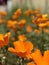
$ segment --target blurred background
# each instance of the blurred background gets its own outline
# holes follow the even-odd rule
[[[17,5],[20,7],[21,7],[25,6],[29,8],[33,8],[33,6],[36,10],[36,8],[40,8],[41,10],[41,12],[46,12],[44,11],[49,12],[49,0],[0,0],[0,10],[6,10],[7,7],[9,10],[13,9],[11,8]],[[9,9],[9,8],[10,8],[11,9]]]

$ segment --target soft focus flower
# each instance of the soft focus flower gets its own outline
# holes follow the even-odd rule
[[[26,41],[27,39],[24,34],[22,35],[18,35],[18,39],[21,41]]]
[[[12,15],[12,19],[17,19],[22,13],[21,9],[17,9],[13,16]]]
[[[7,27],[13,29],[15,33],[17,31],[16,27],[17,23],[17,21],[15,21],[9,20],[7,23]]]
[[[38,25],[41,24],[43,25],[44,23],[44,25],[47,24],[48,20],[47,14],[43,14],[38,16],[37,16],[32,19],[32,21],[33,23]]]
[[[31,42],[27,41],[23,42],[18,40],[19,41],[14,42],[14,48],[11,47],[7,49],[9,50],[9,51],[15,54],[20,57],[25,57],[26,58],[31,52],[33,48],[33,44]]]
[[[31,9],[28,10],[23,13],[28,16],[34,14],[34,11]]]
[[[14,15],[13,14],[12,19],[17,19],[17,17],[18,16]]]
[[[0,34],[0,48],[4,46],[7,46],[9,41],[10,36],[10,32],[8,32],[8,33],[4,35],[2,34]]]
[[[6,16],[8,14],[4,11],[0,11],[0,15]]]
[[[25,19],[21,19],[18,23],[18,25],[20,28],[24,28],[22,27],[26,24],[26,20]]]
[[[26,29],[27,32],[29,33],[33,31],[32,28],[32,26],[27,26]]]

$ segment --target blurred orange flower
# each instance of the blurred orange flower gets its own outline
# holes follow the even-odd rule
[[[23,27],[26,23],[26,19],[22,19],[18,22],[18,26],[21,28],[23,28]]]
[[[7,46],[9,41],[10,36],[10,32],[8,32],[8,33],[4,35],[2,34],[0,34],[0,48],[4,46]]]
[[[34,11],[31,9],[27,10],[23,13],[28,16],[34,14]]]
[[[43,24],[47,23],[48,19],[47,14],[44,14],[37,16],[33,18],[32,16],[33,19],[32,20],[33,23],[39,25],[37,24],[42,24],[43,22]]]
[[[33,31],[32,28],[32,26],[27,26],[26,29],[27,32],[29,33]]]
[[[17,19],[17,17],[18,16],[14,15],[13,14],[12,19]]]
[[[25,57],[26,58],[28,54],[30,54],[33,48],[33,44],[31,42],[27,41],[23,42],[21,41],[17,41],[15,42],[14,43],[14,48],[11,47],[7,49],[9,50],[9,51],[19,56],[20,57]]]
[[[17,9],[15,13],[14,11],[14,15],[12,17],[13,19],[17,19],[22,13],[21,9]]]
[[[26,41],[27,39],[23,33],[22,35],[18,35],[18,39],[21,41]]]
[[[16,27],[17,23],[17,21],[15,21],[9,20],[7,23],[7,27],[13,29],[15,33],[17,31]]]
[[[0,15],[6,16],[8,14],[4,11],[0,11]]]

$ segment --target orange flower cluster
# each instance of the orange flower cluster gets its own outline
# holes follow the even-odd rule
[[[21,19],[19,22],[15,20],[16,21],[10,20],[7,22],[7,28],[13,29],[15,33],[16,31],[17,33],[17,29],[16,26],[20,27],[18,28],[24,28],[22,27],[26,24],[26,20],[25,19]]]
[[[33,53],[32,49],[33,51],[33,46],[32,42],[28,41],[28,40],[24,34],[21,34],[20,28],[21,29],[23,30],[21,31],[25,30],[25,31],[27,34],[30,33],[28,34],[32,33],[30,36],[34,33],[31,32],[34,32],[36,34],[42,34],[40,33],[44,31],[45,33],[49,33],[49,30],[45,28],[48,27],[49,27],[49,20],[47,14],[40,14],[40,13],[39,9],[34,11],[31,9],[25,11],[24,13],[22,11],[21,9],[17,9],[12,16],[12,19],[8,20],[5,24],[7,24],[4,26],[8,29],[12,29],[13,30],[12,33],[14,31],[15,32],[14,35],[17,35],[18,32],[18,40],[15,38],[17,37],[12,37],[11,39],[13,43],[14,47],[13,49],[13,47],[9,47],[8,50],[9,51],[13,53],[22,58],[27,58],[27,60],[31,60],[30,59],[34,61],[27,64],[28,65],[49,65],[49,50],[46,50],[44,53],[44,55],[41,54],[40,50],[36,49]],[[10,32],[8,32],[8,33],[4,35],[5,34],[0,34],[0,48],[1,48],[8,45],[10,36]],[[5,12],[1,12],[0,10],[0,23],[4,23],[5,22],[4,17],[2,19],[2,15],[5,16],[8,14]],[[22,18],[20,17],[22,13],[25,14],[27,16],[33,17],[31,18],[32,22],[31,20],[31,26],[30,23],[26,20],[28,19],[24,17]],[[36,27],[35,28],[35,29],[32,28]],[[26,26],[24,25],[27,24]],[[35,23],[35,27],[34,25]],[[15,41],[16,39],[17,41]],[[24,26],[24,29],[23,28]]]
[[[45,27],[49,26],[49,20],[47,14],[42,14],[44,15],[40,15],[37,17],[33,17],[35,18],[31,21],[41,28],[45,28]]]
[[[31,15],[36,14],[36,15],[39,14],[40,10],[38,9],[37,9],[34,11],[31,9],[27,10],[23,13],[27,16]]]
[[[34,11],[31,9],[24,12],[24,14],[28,16],[34,14]]]
[[[26,65],[49,65],[49,50],[46,50],[44,53],[44,55],[41,54],[40,50],[37,49],[33,52],[32,53],[33,45],[31,42],[27,41],[27,39],[24,35],[20,35],[19,37],[18,35],[18,41],[16,41],[12,44],[14,44],[14,48],[10,47],[8,49],[9,51],[15,54],[20,57],[26,58],[30,60],[30,59],[34,60],[34,62],[30,62]]]

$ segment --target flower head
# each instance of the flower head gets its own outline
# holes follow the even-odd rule
[[[17,9],[13,16],[12,15],[12,19],[17,19],[22,13],[21,9]]]
[[[8,33],[4,35],[2,34],[0,34],[0,48],[4,46],[7,46],[9,41],[10,36],[10,32],[8,32]]]
[[[7,24],[7,27],[13,29],[15,33],[17,30],[16,29],[17,21],[15,21],[9,20]]]
[[[19,40],[13,43],[14,44],[14,48],[11,47],[7,49],[9,50],[9,51],[15,54],[20,57],[24,57],[27,58],[27,57],[31,52],[33,48],[33,44],[31,42],[27,41],[24,42]]]
[[[24,28],[22,27],[26,24],[26,20],[25,19],[21,19],[18,23],[18,25],[20,28]]]

